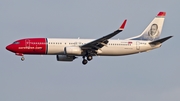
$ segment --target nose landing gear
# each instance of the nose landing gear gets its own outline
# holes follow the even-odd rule
[[[21,58],[21,61],[24,61],[25,59],[23,53],[15,53],[15,55],[19,56],[23,56]]]
[[[25,59],[23,55],[21,58],[21,61],[24,61]]]

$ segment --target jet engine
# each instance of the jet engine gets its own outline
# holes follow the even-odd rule
[[[75,59],[77,58],[75,56],[71,56],[61,55],[56,55],[57,62],[58,61],[69,61],[69,62],[74,60]]]
[[[69,56],[70,55],[81,55],[82,53],[82,51],[80,47],[72,46],[68,47],[65,47],[64,50],[65,54]]]

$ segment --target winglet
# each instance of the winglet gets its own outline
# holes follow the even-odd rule
[[[158,17],[165,17],[166,16],[166,12],[159,12],[157,16]]]
[[[124,20],[124,21],[120,27],[119,30],[124,30],[127,20],[128,19]]]

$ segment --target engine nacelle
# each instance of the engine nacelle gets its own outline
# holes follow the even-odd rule
[[[56,55],[57,62],[58,61],[73,61],[76,57],[75,56],[71,56],[61,55]]]
[[[82,51],[80,47],[72,46],[68,47],[65,47],[64,50],[65,54],[68,55],[81,55],[82,53]]]

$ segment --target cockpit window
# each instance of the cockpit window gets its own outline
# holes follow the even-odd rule
[[[13,44],[17,44],[21,43],[16,41],[14,42],[13,43]]]

